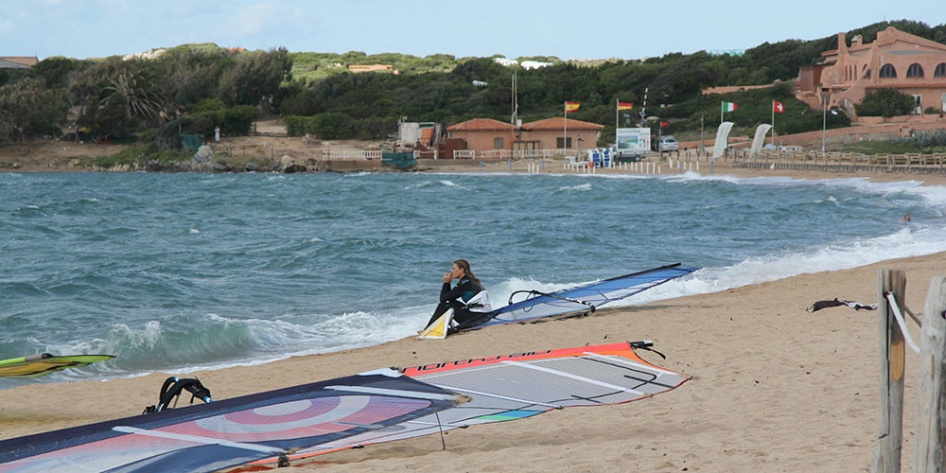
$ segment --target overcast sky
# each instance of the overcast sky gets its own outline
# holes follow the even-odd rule
[[[442,53],[460,57],[486,57],[498,54],[513,58],[532,56],[555,56],[562,59],[637,59],[681,52],[749,49],[765,42],[818,39],[885,20],[909,19],[935,26],[946,22],[945,0],[835,0],[798,0],[787,2],[736,0],[719,1],[689,0],[646,2],[627,0],[439,0],[149,0],[0,0],[0,56],[63,56],[80,59],[129,54],[190,43],[215,43],[220,46],[263,50],[284,47],[291,52],[330,52],[401,53],[419,56]]]

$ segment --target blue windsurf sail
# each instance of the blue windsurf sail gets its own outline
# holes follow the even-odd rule
[[[323,444],[416,419],[454,406],[462,400],[459,396],[441,388],[417,381],[394,370],[379,371],[325,381],[172,410],[16,438],[0,442],[0,472],[64,472],[89,471],[112,472],[210,472]]]
[[[674,264],[616,277],[577,287],[552,293],[545,293],[537,291],[518,291],[512,294],[508,305],[495,310],[456,328],[456,331],[471,330],[493,325],[527,321],[548,317],[588,313],[593,312],[599,307],[615,301],[621,300],[695,271],[700,268],[692,267],[684,267],[679,263]],[[512,302],[518,296],[525,296],[523,300]]]

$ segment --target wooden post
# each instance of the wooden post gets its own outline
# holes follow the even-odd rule
[[[917,389],[917,411],[916,442],[914,460],[914,473],[943,472],[946,449],[946,391],[946,320],[943,315],[946,310],[946,278],[939,276],[931,280],[926,302],[920,340],[920,352],[918,360],[919,379]]]
[[[888,302],[885,296],[888,292],[893,293],[903,312],[906,279],[903,271],[895,271],[880,269],[878,273],[878,293],[880,360],[881,373],[880,392],[881,410],[880,408],[878,443],[875,449],[872,467],[872,473],[899,473],[901,468],[904,378],[905,346],[904,337],[892,313],[888,308]]]

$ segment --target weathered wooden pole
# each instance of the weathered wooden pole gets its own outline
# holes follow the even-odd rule
[[[914,473],[943,473],[946,454],[946,388],[946,329],[946,320],[943,315],[946,310],[946,278],[939,276],[931,280],[925,307],[919,346],[918,368],[916,438],[914,454]]]
[[[895,271],[880,269],[878,273],[878,309],[881,377],[880,382],[880,408],[878,443],[875,449],[872,467],[872,473],[899,473],[901,465],[905,350],[904,336],[889,307],[886,297],[887,292],[893,293],[903,313],[906,278],[903,271]]]

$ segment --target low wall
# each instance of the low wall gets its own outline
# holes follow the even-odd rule
[[[314,172],[376,172],[391,169],[384,166],[381,160],[347,160],[341,159],[337,160],[329,159],[317,160],[307,166],[309,171]]]

